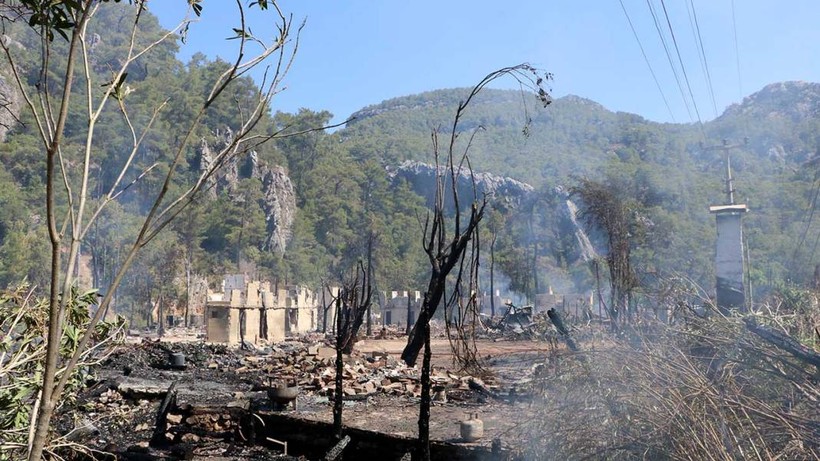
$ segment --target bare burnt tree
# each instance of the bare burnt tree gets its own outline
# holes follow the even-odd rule
[[[423,226],[423,247],[431,266],[431,274],[418,318],[409,335],[407,344],[401,358],[409,365],[414,365],[422,348],[424,352],[422,364],[421,383],[422,387],[419,418],[419,443],[415,459],[430,460],[429,428],[430,408],[430,364],[431,360],[430,337],[430,322],[440,305],[444,304],[445,311],[457,304],[462,297],[466,267],[467,273],[467,286],[475,287],[478,264],[477,239],[478,226],[483,216],[486,203],[483,197],[479,200],[468,156],[472,141],[479,129],[473,130],[465,144],[458,144],[459,126],[471,101],[490,83],[501,77],[510,76],[518,82],[522,89],[522,96],[525,89],[535,92],[539,102],[545,106],[552,102],[549,94],[541,85],[552,77],[549,73],[539,77],[537,70],[528,64],[521,64],[516,66],[499,69],[484,77],[459,104],[453,120],[446,150],[440,148],[438,130],[432,133],[433,152],[436,168],[436,188],[433,208],[426,216]],[[462,175],[469,175],[473,182],[473,192],[468,212],[459,198],[458,185]],[[445,203],[452,201],[452,214],[449,218],[445,213]],[[449,297],[444,295],[449,281],[454,288]],[[529,114],[523,133],[528,134]],[[451,281],[451,273],[457,268],[456,272]]]
[[[343,354],[351,353],[357,337],[358,331],[362,325],[365,316],[369,313],[372,296],[372,289],[370,281],[371,271],[360,262],[356,268],[353,276],[344,283],[338,296],[335,300],[336,342],[334,409],[334,435],[337,441],[342,440],[343,379]]]
[[[480,246],[480,232],[477,228],[469,250],[463,252],[455,278],[454,286],[445,303],[446,331],[453,355],[453,360],[462,369],[477,375],[482,369],[474,339],[476,326],[480,309],[478,297],[479,288],[478,283],[478,277]]]
[[[341,324],[337,331],[337,347],[341,349],[343,353],[348,354],[352,352],[359,331],[370,311],[372,300],[371,270],[360,261],[352,278],[345,282],[339,295],[341,302]]]
[[[324,281],[321,285],[322,289],[322,327],[321,331],[324,335],[327,331],[327,321],[328,313],[333,304],[333,301],[327,302],[326,298],[326,294],[330,288]]]
[[[633,291],[638,287],[638,279],[631,264],[631,249],[640,232],[640,223],[633,203],[627,199],[618,187],[588,179],[581,179],[579,185],[571,189],[571,193],[580,197],[583,202],[583,208],[580,214],[587,224],[600,230],[607,238],[607,249],[606,262],[609,270],[610,302],[607,308],[614,328],[628,320],[628,310],[632,300]]]

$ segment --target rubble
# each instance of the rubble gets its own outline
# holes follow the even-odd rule
[[[156,451],[192,447],[184,453],[204,453],[205,447],[215,456],[220,456],[217,445],[231,446],[237,441],[248,444],[261,443],[280,452],[284,446],[271,441],[288,441],[290,450],[300,446],[291,443],[299,434],[284,435],[258,425],[260,416],[270,425],[269,419],[294,415],[301,420],[314,421],[316,430],[329,422],[335,386],[335,350],[322,334],[310,334],[250,350],[200,342],[160,342],[146,338],[135,343],[121,345],[105,362],[79,400],[88,402],[78,407],[82,414],[100,431],[85,442],[91,447],[124,454],[123,459],[150,459]],[[378,349],[391,342],[402,344],[403,339],[365,340],[361,349],[343,357],[345,427],[381,427],[380,431],[412,440],[421,388],[419,368],[407,366],[399,360],[397,351],[367,350],[367,346]],[[488,376],[476,377],[451,371],[442,364],[434,365],[431,375],[434,405],[443,409],[442,417],[452,421],[435,423],[442,439],[458,439],[457,419],[478,408],[511,405],[510,390]],[[278,385],[296,386],[299,393],[293,406],[275,406],[269,401],[268,390]],[[185,355],[186,368],[169,366],[172,354]],[[367,432],[375,440],[390,436]],[[446,346],[446,340],[438,339],[439,348]],[[153,440],[150,447],[142,445],[148,440]],[[488,430],[495,429],[491,421]]]

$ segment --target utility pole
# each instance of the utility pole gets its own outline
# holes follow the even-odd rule
[[[730,153],[731,149],[744,147],[749,141],[745,138],[743,143],[730,144],[727,140],[723,140],[721,145],[705,147],[704,150],[723,150],[726,170],[725,183],[726,204],[709,206],[710,213],[716,214],[717,235],[715,265],[716,273],[716,299],[718,307],[722,310],[727,311],[734,309],[747,310],[745,287],[745,250],[743,242],[742,217],[749,210],[745,204],[735,204],[735,197],[734,180],[732,174]]]

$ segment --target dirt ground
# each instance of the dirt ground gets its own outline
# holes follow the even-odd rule
[[[431,435],[438,440],[458,441],[460,437],[460,421],[468,419],[472,415],[477,415],[484,423],[485,436],[480,444],[488,445],[496,437],[503,438],[525,421],[530,413],[530,403],[526,401],[510,403],[490,398],[470,395],[461,400],[449,398],[447,402],[434,402],[431,411]],[[476,345],[481,357],[486,359],[491,376],[485,378],[496,385],[500,393],[507,394],[510,388],[526,383],[532,366],[543,361],[549,349],[548,343],[536,341],[505,341],[477,340]],[[388,396],[380,396],[366,406],[362,404],[352,405],[345,409],[345,424],[358,428],[382,431],[399,435],[416,436],[418,427],[418,399],[399,398]],[[433,374],[448,372],[459,375],[459,371],[454,368],[452,351],[448,340],[444,338],[431,340]],[[407,338],[391,339],[368,339],[357,343],[355,349],[361,353],[383,352],[399,359]],[[305,414],[306,417],[332,421],[332,413],[328,410]]]
[[[526,353],[536,353],[540,352],[547,353],[550,349],[549,343],[541,341],[518,340],[514,341],[498,341],[486,339],[476,340],[476,345],[481,357],[491,360],[495,358]],[[367,339],[356,343],[355,349],[363,353],[378,352],[386,352],[399,358],[407,342],[406,338],[396,338],[394,339]],[[453,368],[453,356],[449,341],[445,338],[431,339],[431,345],[433,366],[448,368]]]

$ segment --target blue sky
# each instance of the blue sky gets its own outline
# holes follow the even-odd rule
[[[499,1],[283,0],[279,3],[284,12],[293,14],[295,24],[306,19],[296,60],[286,80],[287,89],[274,100],[274,109],[293,113],[301,107],[330,110],[339,122],[361,107],[395,97],[434,89],[472,86],[490,71],[525,61],[556,75],[552,87],[556,96],[574,94],[594,100],[612,110],[633,112],[655,121],[691,122],[697,120],[659,0],[653,0],[682,84],[678,88],[646,0],[622,0],[669,104],[668,110],[645,61],[618,0]],[[664,0],[698,111],[705,122],[716,116],[687,6],[695,8],[718,115],[728,105],[770,83],[788,80],[820,81],[820,2],[813,0],[734,0],[739,54],[735,50],[731,0]],[[197,51],[212,57],[232,57],[236,41],[224,40],[239,23],[234,0],[204,0],[202,19],[191,27],[188,43],[181,48],[180,58],[186,60]],[[185,16],[185,0],[152,0],[149,7],[169,29]],[[272,16],[254,8],[249,14],[251,28],[256,35],[271,37]],[[690,104],[689,112],[685,107],[681,89]]]

